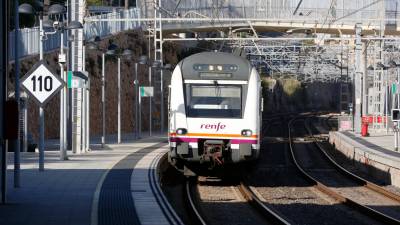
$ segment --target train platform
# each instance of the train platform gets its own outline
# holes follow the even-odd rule
[[[395,186],[400,187],[400,152],[394,150],[394,138],[393,133],[389,132],[371,133],[368,137],[363,137],[359,134],[349,131],[331,131],[329,134],[329,142],[334,145],[336,149],[355,162],[357,162],[363,166],[366,172],[370,173],[373,177],[379,177],[386,182]]]
[[[168,224],[164,211],[157,202],[162,200],[157,185],[157,161],[167,153],[167,138],[163,136],[155,136],[137,140],[133,142],[120,144],[109,144],[103,149],[94,147],[92,151],[84,154],[76,155],[69,155],[69,160],[60,162],[58,152],[49,150],[45,152],[45,170],[41,172],[38,169],[38,154],[33,152],[21,152],[21,182],[19,188],[13,188],[13,154],[9,153],[7,204],[0,206],[0,224],[9,225],[55,225],[78,225],[125,224]]]

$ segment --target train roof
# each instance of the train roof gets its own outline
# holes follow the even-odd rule
[[[183,79],[218,80],[248,80],[249,78],[252,66],[249,61],[245,58],[230,53],[220,52],[204,52],[200,53],[194,54],[182,60],[179,64],[181,68]],[[207,69],[210,65],[214,67],[214,71],[208,71]],[[223,67],[222,71],[217,70],[217,66]]]

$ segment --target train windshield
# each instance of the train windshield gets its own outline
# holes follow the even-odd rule
[[[213,117],[240,118],[242,114],[242,103],[241,99],[242,93],[241,86],[237,85],[201,85],[187,84],[186,89],[186,105],[188,117]]]

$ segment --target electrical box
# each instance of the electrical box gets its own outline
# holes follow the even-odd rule
[[[66,63],[66,54],[59,54],[58,62],[62,64]]]
[[[18,135],[18,130],[19,126],[18,116],[19,114],[17,101],[13,99],[9,99],[5,104],[5,125],[4,123],[5,131],[5,139],[11,140],[16,139],[17,139]]]
[[[400,109],[392,109],[392,121],[397,122],[399,122],[400,120]]]

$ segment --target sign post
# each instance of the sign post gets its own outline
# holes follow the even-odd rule
[[[139,89],[139,136],[140,138],[141,130],[141,98],[144,97],[149,97],[151,98],[154,94],[154,88],[151,86],[148,87],[144,86],[140,86]],[[152,117],[151,112],[150,110],[149,121],[149,136],[151,136],[151,131]],[[151,104],[151,100],[150,103],[148,104]]]
[[[22,87],[28,94],[32,96],[35,101],[39,104],[40,108],[41,114],[43,114],[43,108],[48,101],[53,97],[63,88],[65,84],[63,80],[53,72],[43,59],[38,62],[31,69],[22,79],[21,83]],[[44,118],[41,116],[40,121],[41,120],[39,144],[39,170],[42,171],[44,170],[44,125],[41,123],[44,123]]]
[[[392,109],[392,116],[394,136],[394,140],[395,144],[394,149],[396,151],[398,151],[398,141],[399,131],[400,113],[400,109]]]

